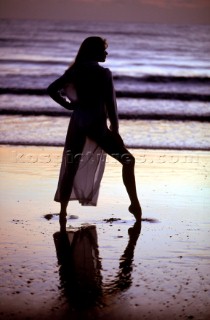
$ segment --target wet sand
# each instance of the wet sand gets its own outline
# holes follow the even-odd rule
[[[53,235],[59,230],[58,217],[59,205],[52,201],[56,187],[62,148],[42,147],[26,147],[2,146],[0,150],[1,154],[1,205],[0,226],[1,230],[0,253],[1,258],[0,281],[0,319],[107,319],[111,320],[168,319],[209,319],[210,315],[210,202],[210,183],[209,179],[210,163],[210,153],[204,152],[153,150],[132,150],[136,158],[136,176],[139,195],[143,210],[143,219],[141,227],[136,225],[133,217],[127,210],[129,203],[128,198],[121,181],[121,167],[112,159],[108,158],[102,183],[97,207],[82,207],[76,202],[71,202],[68,209],[68,225],[79,227],[86,222],[96,227],[98,249],[90,247],[84,249],[84,243],[75,249],[71,263],[59,260],[55,247]],[[88,276],[80,283],[74,279],[79,277],[77,271],[85,265]],[[87,250],[93,254],[94,259],[84,255]],[[84,284],[84,280],[91,279],[91,284]],[[74,263],[76,267],[72,270]]]

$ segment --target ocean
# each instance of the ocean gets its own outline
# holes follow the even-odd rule
[[[55,103],[46,93],[46,89],[50,83],[62,74],[73,60],[82,41],[88,36],[97,35],[107,39],[109,45],[107,61],[101,65],[111,69],[116,90],[121,134],[127,147],[134,148],[198,150],[210,150],[210,38],[210,26],[159,25],[130,23],[111,23],[67,22],[20,20],[0,20],[0,87],[1,129],[0,144],[23,145],[63,146],[66,132],[71,113]]]

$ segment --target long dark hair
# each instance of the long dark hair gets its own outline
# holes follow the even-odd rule
[[[98,36],[92,36],[87,38],[82,42],[82,43],[76,56],[74,64],[77,64],[82,62],[91,61],[97,61],[97,58],[100,53],[108,47],[106,40]]]

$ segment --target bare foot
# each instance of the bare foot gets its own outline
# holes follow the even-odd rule
[[[132,213],[134,216],[136,220],[137,221],[141,221],[142,213],[141,207],[140,204],[131,204],[128,209],[130,213]]]

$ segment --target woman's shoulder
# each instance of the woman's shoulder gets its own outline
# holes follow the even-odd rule
[[[68,80],[73,79],[76,77],[81,76],[85,77],[88,75],[92,78],[96,77],[99,79],[104,79],[108,81],[109,80],[112,78],[112,73],[110,69],[106,67],[102,66],[97,63],[85,63],[77,66],[72,66],[66,70],[63,76],[64,78]]]
[[[108,68],[104,68],[105,72],[108,77],[112,77],[112,73],[110,69]]]
[[[103,66],[97,63],[96,64],[92,64],[89,69],[86,70],[93,75],[102,79],[109,80],[111,77],[112,79],[112,73],[109,68]]]
[[[107,78],[110,79],[108,78],[112,78],[112,73],[110,69],[106,67],[100,66],[99,65],[102,74]]]

